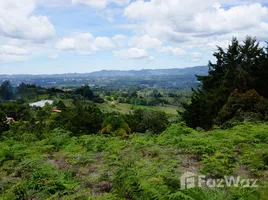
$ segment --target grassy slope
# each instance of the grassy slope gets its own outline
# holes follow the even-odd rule
[[[219,200],[238,199],[246,199],[253,200],[265,199],[268,195],[267,183],[268,147],[268,124],[245,124],[228,130],[214,130],[210,132],[198,132],[181,125],[173,125],[161,135],[132,134],[129,138],[107,137],[99,135],[86,135],[79,138],[70,136],[66,131],[56,130],[43,136],[43,140],[37,142],[34,136],[27,134],[18,136],[15,140],[4,140],[0,142],[0,188],[0,199],[63,199],[105,199],[109,200],[128,199],[211,199]],[[251,189],[245,188],[196,189],[180,190],[179,177],[185,171],[207,174],[213,177],[221,177],[225,175],[238,175],[245,177],[258,178],[260,187]]]
[[[177,114],[177,111],[178,107],[174,106],[145,106],[135,105],[120,103],[114,103],[116,104],[108,103],[107,102],[103,104],[97,104],[100,109],[105,112],[112,112],[114,111],[119,112],[123,114],[127,114],[128,113],[134,108],[149,109],[151,110],[162,111],[168,114],[175,115]]]
[[[173,115],[177,115],[178,114],[177,112],[178,108],[179,107],[170,105],[162,106],[144,106],[128,104],[123,103],[119,103],[115,102],[116,103],[108,102],[106,100],[106,102],[102,104],[98,103],[95,104],[104,112],[108,112],[106,113],[113,112],[119,112],[123,114],[127,114],[134,108],[148,109],[158,111],[162,111],[166,113],[167,114]],[[73,100],[69,99],[61,99],[67,107],[72,107],[73,105]],[[92,102],[88,101],[86,101],[83,103],[90,105],[92,105]]]

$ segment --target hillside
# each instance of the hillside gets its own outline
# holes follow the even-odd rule
[[[228,200],[235,199],[254,200],[265,199],[268,195],[267,185],[268,145],[267,123],[259,124],[252,124],[247,123],[227,130],[214,130],[210,132],[199,132],[189,128],[182,124],[173,125],[160,135],[134,134],[127,139],[118,137],[109,137],[101,135],[86,135],[79,137],[74,137],[68,132],[58,129],[46,133],[40,140],[36,140],[34,135],[28,134],[12,136],[6,135],[6,140],[1,140],[0,159],[1,187],[0,194],[3,199],[102,199],[110,200],[129,199],[137,200],[142,199],[174,199],[178,200],[201,199],[206,199]],[[198,187],[194,189],[183,189],[180,180],[181,175],[186,172],[190,172],[197,175],[206,174],[206,178],[221,178],[225,176],[239,176],[243,179],[249,178],[256,181],[256,187],[251,187],[253,180],[248,187],[246,182],[241,182],[237,185],[228,181],[223,188],[209,188],[204,185],[202,189]],[[233,187],[227,187],[228,183]]]

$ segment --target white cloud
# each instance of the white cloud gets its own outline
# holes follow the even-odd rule
[[[100,50],[110,49],[114,47],[114,45],[111,40],[111,39],[104,37],[99,37],[95,38],[91,33],[82,33],[69,38],[64,38],[59,40],[56,45],[56,48],[63,51],[71,51],[84,55],[88,55],[94,52],[96,52]]]
[[[151,62],[155,60],[155,57],[151,56],[150,57],[149,55],[148,60]]]
[[[198,34],[204,34],[205,36],[209,35],[218,34],[223,34],[243,30],[247,30],[252,27],[257,27],[255,28],[261,29],[261,23],[266,23],[261,21],[268,18],[268,11],[267,7],[264,7],[260,4],[252,4],[250,5],[238,6],[230,8],[229,10],[225,10],[222,8],[217,8],[213,12],[209,12],[209,11],[197,14],[194,20],[196,26],[196,30]],[[246,20],[245,16],[248,16]]]
[[[50,55],[47,57],[52,60],[56,60],[60,57],[58,55],[54,54]]]
[[[128,48],[130,49],[125,49],[117,51],[114,51],[114,55],[121,58],[126,59],[153,59],[153,57],[150,57],[147,52],[147,51],[143,49],[133,48]]]
[[[83,4],[96,8],[104,8],[109,4],[113,3],[118,5],[121,6],[128,4],[131,1],[129,0],[72,0],[72,3],[75,4]]]
[[[55,32],[54,27],[46,16],[42,16],[40,15],[36,16],[32,14],[35,8],[35,0],[27,0],[23,1],[19,0],[7,0],[9,1],[2,0],[0,3],[0,35],[12,38],[26,39],[38,42],[43,42],[52,38],[55,36]]]
[[[19,61],[23,61],[27,59],[30,54],[27,49],[21,48],[14,46],[6,45],[2,45],[4,46],[0,46],[0,62],[4,62]]]
[[[13,55],[20,56],[29,55],[29,52],[25,49],[14,46],[4,45],[5,46],[1,46],[0,49],[0,54],[3,55]]]
[[[3,63],[12,62],[19,62],[24,61],[29,59],[29,57],[27,56],[9,55],[4,55],[0,54],[0,62],[5,62]]]
[[[31,55],[37,54],[43,51],[45,46],[49,43],[52,42],[56,35],[54,27],[50,21],[48,17],[38,14],[34,13],[37,0],[7,0],[9,1],[0,0],[0,62],[25,61],[23,60],[29,59]]]
[[[118,41],[123,40],[127,38],[128,37],[122,34],[116,34],[112,39],[117,42]]]
[[[94,42],[97,47],[103,49],[110,49],[114,47],[114,45],[111,40],[112,39],[110,39],[106,37],[98,37],[94,40],[96,41]]]
[[[182,56],[186,55],[186,53],[183,49],[179,48],[172,47],[170,46],[165,46],[167,47],[162,47],[159,51],[159,52],[168,54],[174,56]]]
[[[198,52],[193,52],[189,53],[190,60],[193,62],[199,62],[202,58],[202,53]]]
[[[45,7],[59,7],[72,5],[72,0],[36,0],[36,2],[37,4],[42,6]]]
[[[160,54],[161,53],[164,53],[171,56],[181,56],[183,60],[184,59],[188,60],[192,62],[199,62],[202,58],[202,53],[198,52],[186,52],[184,49],[176,47],[168,46],[166,46],[159,49]]]
[[[46,55],[49,59],[57,59],[55,48],[60,50],[85,55],[104,50],[112,50],[114,55],[126,59],[140,59],[152,61],[156,58],[150,56],[150,51],[154,51],[164,55],[178,56],[181,59],[193,62],[199,62],[203,55],[211,55],[216,49],[216,45],[226,48],[230,43],[232,36],[236,36],[239,40],[243,40],[246,35],[255,36],[262,41],[268,41],[268,13],[267,0],[260,0],[256,2],[255,0],[206,0],[202,1],[190,0],[97,0],[0,0],[0,61],[18,61],[27,59],[38,54]],[[90,33],[82,33],[57,39],[54,27],[49,17],[39,13],[37,7],[41,6],[44,11],[47,7],[58,6],[64,12],[63,6],[68,6],[68,12],[81,7],[75,7],[79,4],[87,5],[97,9],[92,13],[83,16],[98,18],[108,20],[112,23],[107,27],[99,24],[99,19],[93,27],[83,27],[84,23],[79,24],[77,27],[72,25],[67,29],[61,27],[57,27],[61,33],[67,33],[71,30],[75,30],[80,32],[94,28],[94,31],[104,31],[104,35],[109,35],[115,30],[127,29],[128,36],[122,34],[118,34],[111,38],[94,36]],[[128,33],[132,31],[132,36]],[[117,6],[126,6],[125,8]]]
[[[129,44],[130,46],[134,46],[141,49],[157,49],[162,46],[162,42],[159,39],[150,37],[149,35],[145,35],[140,37],[135,36],[130,40]]]
[[[236,36],[244,38],[247,35],[255,36],[261,40],[268,40],[268,8],[265,6],[252,0],[245,1],[239,0],[209,0],[203,1],[189,0],[185,1],[181,0],[152,0],[148,1],[141,0],[135,1],[125,8],[124,15],[129,19],[137,23],[133,30],[139,34],[145,35],[147,34],[162,41],[174,43],[196,43],[196,40],[201,40],[205,38],[210,42],[217,37],[219,43],[226,40],[230,40],[232,36]]]
[[[73,38],[64,38],[60,40],[59,40],[56,45],[57,48],[61,50],[67,51],[72,50],[76,50],[76,49],[75,39]]]
[[[122,47],[127,45],[128,43],[129,38],[125,35],[121,34],[117,34],[113,37],[112,38],[113,42],[119,47]]]

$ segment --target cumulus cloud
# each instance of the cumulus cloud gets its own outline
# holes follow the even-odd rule
[[[50,42],[54,39],[56,34],[54,27],[47,16],[38,15],[34,13],[37,0],[10,0],[6,1],[0,1],[0,61],[3,62],[18,61],[22,61],[28,59],[32,55],[42,51],[45,45]]]
[[[202,59],[203,55],[215,51],[217,45],[225,48],[230,44],[230,40],[234,35],[240,40],[244,39],[246,35],[255,36],[262,41],[268,41],[268,8],[266,4],[268,0],[260,0],[257,2],[254,0],[207,0],[203,1],[189,0],[137,0],[135,1],[127,0],[13,0],[0,0],[0,61],[20,60],[24,60],[39,52],[51,59],[56,59],[59,57],[53,53],[58,51],[51,50],[51,47],[64,51],[85,55],[104,50],[112,50],[114,56],[126,59],[137,59],[153,61],[155,58],[150,55],[151,51],[157,52],[161,55],[177,56],[181,59],[185,59],[192,62],[198,62]],[[49,18],[43,15],[37,14],[35,8],[40,6],[44,8],[52,6],[69,6],[70,10],[79,4],[87,5],[94,8],[97,8],[93,15],[110,21],[112,26],[100,30],[108,31],[103,34],[111,35],[110,29],[127,29],[127,35],[118,34],[113,37],[100,37],[94,36],[90,33],[82,33],[56,39],[55,29]],[[124,20],[117,21],[121,14]],[[120,8],[117,6],[125,6],[125,8]],[[61,32],[65,32],[69,30],[61,30]],[[69,28],[73,30],[74,26]]]
[[[174,56],[181,56],[186,55],[185,49],[184,51],[183,49],[169,46],[165,46],[167,47],[162,47],[159,51],[159,52],[168,54]]]
[[[46,16],[42,16],[40,15],[36,16],[32,14],[35,8],[35,0],[27,0],[23,1],[19,0],[10,0],[8,1],[0,1],[0,35],[7,37],[15,38],[24,39],[30,40],[38,42],[43,42],[50,39],[55,36],[55,31],[54,27]]]
[[[110,39],[106,37],[97,37],[94,42],[94,44],[98,47],[96,48],[105,49],[110,49],[114,47],[114,45],[111,40],[112,39]]]
[[[115,51],[113,52],[115,56],[125,59],[153,59],[153,57],[150,57],[147,52],[147,51],[143,49],[134,48],[130,48],[128,49],[124,49],[117,51]]]
[[[68,38],[64,38],[59,40],[56,45],[56,48],[63,51],[69,51],[76,52],[76,53],[84,55],[88,55],[94,52],[96,52],[100,50],[110,49],[114,47],[114,45],[110,38],[103,37],[99,37],[95,38],[91,33],[81,33],[83,34],[78,34],[72,37]]]
[[[52,60],[56,60],[60,57],[58,55],[54,54],[50,55],[47,57]]]
[[[202,58],[202,53],[198,52],[191,52],[187,55],[189,55],[191,61],[194,62],[199,62]]]
[[[202,58],[202,53],[198,52],[186,52],[184,49],[176,47],[168,46],[166,46],[159,49],[160,54],[161,53],[165,53],[166,55],[175,56],[179,56],[192,62],[197,62],[201,60]]]
[[[112,39],[117,42],[117,41],[124,40],[128,37],[122,34],[116,34]]]
[[[3,62],[18,61],[22,61],[27,59],[30,54],[27,49],[21,48],[14,46],[6,45],[4,45],[0,47],[0,61]]]
[[[268,18],[268,8],[264,7],[260,4],[252,4],[250,5],[238,6],[230,8],[228,11],[222,8],[216,8],[213,13],[208,11],[201,13],[197,14],[194,20],[196,27],[197,34],[203,35],[205,36],[217,34],[224,34],[237,31],[243,30],[247,30],[252,27],[255,27],[261,30],[263,30],[260,23],[267,24],[267,23],[261,21]],[[245,16],[249,16],[246,20]]]
[[[112,39],[117,46],[121,47],[127,45],[127,42],[129,38],[125,35],[121,34],[117,34],[113,37],[112,38]]]
[[[156,49],[162,46],[162,42],[159,39],[150,37],[149,35],[145,35],[140,37],[135,36],[130,40],[129,44],[130,46],[134,46],[141,49]]]
[[[1,46],[0,49],[0,54],[5,55],[15,55],[20,56],[29,55],[29,53],[26,49],[17,47],[15,46],[3,45],[5,46]]]
[[[210,0],[202,1],[190,0],[186,1],[180,0],[152,0],[148,1],[140,0],[139,1],[135,1],[125,8],[124,14],[128,19],[136,22],[137,26],[133,31],[144,34],[148,34],[150,37],[154,37],[164,41],[174,43],[195,43],[195,40],[201,40],[205,38],[211,41],[216,38],[223,40],[229,39],[233,36],[244,37],[247,35],[255,36],[261,40],[268,40],[268,8],[260,3],[250,0],[245,1],[239,0]]]
[[[113,3],[118,5],[121,6],[128,4],[131,1],[129,0],[72,0],[72,3],[75,4],[83,4],[96,8],[104,8],[109,4]]]

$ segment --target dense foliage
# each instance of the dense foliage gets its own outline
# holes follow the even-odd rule
[[[268,145],[267,124],[251,124],[247,123],[227,130],[215,130],[211,132],[198,132],[181,124],[173,125],[160,135],[136,134],[127,139],[120,137],[108,137],[104,135],[86,135],[78,137],[74,136],[64,130],[56,129],[43,134],[42,138],[35,140],[30,140],[34,135],[29,134],[14,138],[15,133],[10,132],[1,138],[0,145],[0,197],[7,200],[20,199],[105,199],[109,200],[128,199],[138,200],[143,199],[176,199],[181,200],[185,199],[206,200],[210,199],[227,200],[236,199],[255,200],[266,199],[268,192],[267,187]],[[206,174],[212,177],[221,177],[225,175],[238,175],[244,178],[257,178],[259,187],[255,188],[245,188],[241,186],[228,188],[200,188],[180,190],[180,177],[186,170],[198,174]]]
[[[267,49],[262,48],[256,40],[248,36],[241,45],[236,38],[233,38],[232,42],[226,50],[218,46],[218,51],[214,53],[216,59],[216,63],[209,62],[209,66],[210,68],[208,76],[198,76],[198,79],[201,83],[201,88],[193,90],[194,92],[192,99],[191,104],[185,106],[185,110],[183,117],[189,126],[196,128],[197,127],[201,127],[207,129],[211,128],[215,119],[220,111],[227,101],[232,92],[236,89],[241,93],[245,93],[250,90],[255,90],[262,96],[266,98],[268,97],[267,89],[265,89],[268,84],[268,53]]]

